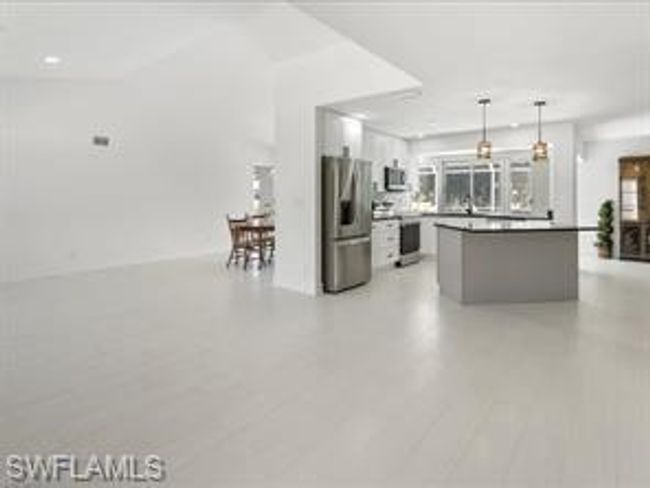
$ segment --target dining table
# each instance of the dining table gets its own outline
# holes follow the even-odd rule
[[[271,219],[264,217],[260,218],[250,217],[243,223],[238,226],[240,230],[247,234],[250,242],[262,249],[270,243],[271,253],[271,258],[273,254],[275,225]],[[260,262],[264,265],[268,263],[262,250],[259,254]]]

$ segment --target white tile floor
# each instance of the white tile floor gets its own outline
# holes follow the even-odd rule
[[[489,487],[493,486],[650,487],[650,265],[588,262],[582,275],[580,302],[462,307],[438,296],[433,262],[377,274],[370,285],[341,295],[310,298],[271,288],[267,280],[224,269],[202,259],[148,265],[0,287],[0,453],[158,453],[168,461],[166,487]]]

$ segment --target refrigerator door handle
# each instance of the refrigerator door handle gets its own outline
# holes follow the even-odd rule
[[[370,241],[370,237],[369,236],[366,236],[362,237],[355,238],[349,239],[336,240],[337,245],[342,246],[349,246],[356,245],[368,242]]]

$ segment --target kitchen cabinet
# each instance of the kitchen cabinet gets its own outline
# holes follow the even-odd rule
[[[409,155],[408,143],[403,139],[378,132],[364,127],[363,135],[362,150],[362,158],[373,163],[373,181],[379,189],[383,190],[384,186],[384,166],[393,166],[393,161],[397,159],[401,167],[407,167]]]
[[[420,246],[422,254],[432,255],[436,254],[437,241],[437,230],[436,226],[437,219],[433,217],[423,217],[421,220],[421,233]]]
[[[384,158],[378,141],[377,134],[366,129],[363,134],[362,153],[362,158],[373,163],[372,170],[372,179],[373,183],[376,183],[379,189],[383,189],[383,176]]]
[[[362,158],[362,152],[363,126],[361,121],[351,117],[347,117],[337,113],[326,110],[320,111],[320,134],[321,154],[331,156],[339,156],[343,154],[343,147],[346,146],[350,149],[350,158]]]
[[[624,157],[619,160],[620,174],[619,206],[620,212],[620,258],[626,259],[650,261],[650,156],[640,156],[636,157]]]
[[[404,139],[379,132],[364,126],[360,120],[337,113],[330,110],[322,109],[319,112],[318,136],[320,155],[339,156],[343,154],[343,148],[347,146],[350,152],[350,157],[364,159],[373,163],[372,180],[376,185],[377,189],[384,191],[384,167],[393,165],[394,160],[398,160],[400,167],[408,168],[409,152],[408,142]]]
[[[436,226],[437,223],[442,223],[459,225],[472,224],[483,225],[490,221],[484,218],[472,217],[456,217],[424,216],[421,220],[421,244],[420,242],[421,253],[427,255],[437,255],[438,228]]]
[[[399,220],[395,219],[375,221],[372,224],[372,233],[371,237],[372,243],[372,267],[375,268],[393,265],[399,260]]]
[[[437,275],[440,293],[462,304],[477,303],[508,303],[541,302],[557,300],[576,300],[578,296],[578,233],[584,231],[592,232],[594,227],[580,227],[569,225],[551,225],[547,222],[495,222],[455,223],[453,221],[438,229],[438,260]]]

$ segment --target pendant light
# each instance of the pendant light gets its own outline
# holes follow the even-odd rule
[[[491,157],[492,146],[490,141],[487,140],[487,120],[486,115],[487,105],[489,105],[491,101],[489,98],[483,98],[478,100],[478,104],[482,106],[482,120],[483,124],[482,135],[482,140],[478,143],[477,148],[477,159],[490,159]]]
[[[542,100],[534,101],[534,106],[536,106],[538,111],[538,137],[537,142],[534,143],[533,148],[533,161],[544,161],[548,160],[548,143],[542,140],[542,126],[541,115],[542,107],[546,106],[546,101]]]

